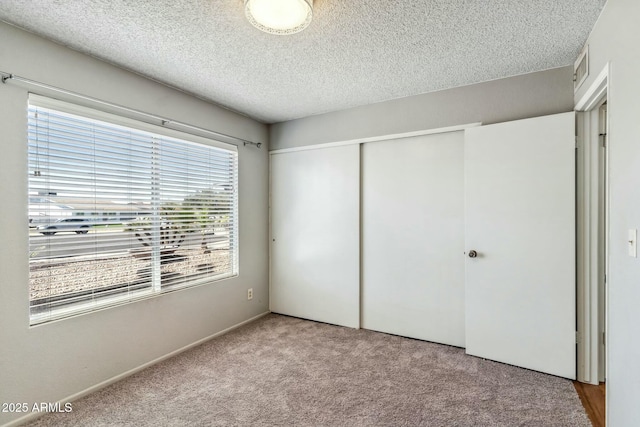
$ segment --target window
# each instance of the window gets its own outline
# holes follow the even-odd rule
[[[237,185],[238,167],[237,152],[234,146],[42,97],[30,95],[28,114],[29,283],[31,324],[36,324],[129,301],[238,275],[238,198]]]

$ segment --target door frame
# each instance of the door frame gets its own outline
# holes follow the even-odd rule
[[[576,115],[577,205],[577,361],[577,381],[598,385],[601,378],[600,360],[601,342],[605,344],[605,373],[608,365],[608,347],[606,343],[608,335],[608,284],[604,292],[605,334],[602,338],[599,318],[603,302],[600,293],[601,279],[608,269],[608,253],[602,249],[608,246],[609,211],[608,194],[608,149],[610,137],[606,138],[605,153],[601,151],[602,142],[599,135],[600,109],[604,102],[610,103],[608,91],[610,75],[610,66],[608,62],[575,106]],[[602,190],[607,197],[602,199]],[[604,222],[602,217],[604,211]]]

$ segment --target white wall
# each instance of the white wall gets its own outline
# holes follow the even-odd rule
[[[627,229],[640,228],[640,15],[640,2],[636,0],[609,0],[606,5],[588,40],[590,60],[590,75],[574,98],[577,102],[606,64],[610,62],[608,97],[609,123],[609,177],[610,205],[609,274],[608,279],[609,297],[607,405],[607,426],[640,426],[640,258],[629,257],[627,253]]]
[[[270,129],[270,146],[272,150],[400,133],[453,126],[476,122],[488,124],[566,112],[573,110],[572,67],[564,67],[435,92],[308,117],[272,125]]]
[[[36,327],[29,328],[27,221],[26,118],[27,90],[12,84],[0,85],[0,197],[2,208],[0,222],[0,402],[53,402],[73,395],[267,311],[268,302],[268,178],[267,129],[265,125],[22,31],[0,22],[0,70],[107,101],[213,130],[264,143],[263,149],[239,146],[240,273],[238,277]],[[0,425],[16,420],[21,414],[0,413]],[[251,286],[254,291],[253,301],[246,301],[246,291]]]

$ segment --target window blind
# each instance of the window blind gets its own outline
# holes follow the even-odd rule
[[[220,143],[186,135],[184,139],[150,131],[150,125],[141,123],[139,127],[131,120],[64,103],[30,98],[28,117],[29,278],[31,323],[35,324],[176,289],[238,275],[238,231],[237,152]]]

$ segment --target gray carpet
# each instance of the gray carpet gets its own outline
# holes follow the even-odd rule
[[[571,381],[466,355],[462,349],[363,330],[351,329],[271,314],[252,323],[152,367],[75,402],[71,413],[50,414],[31,422],[32,426],[468,426],[591,426]]]

